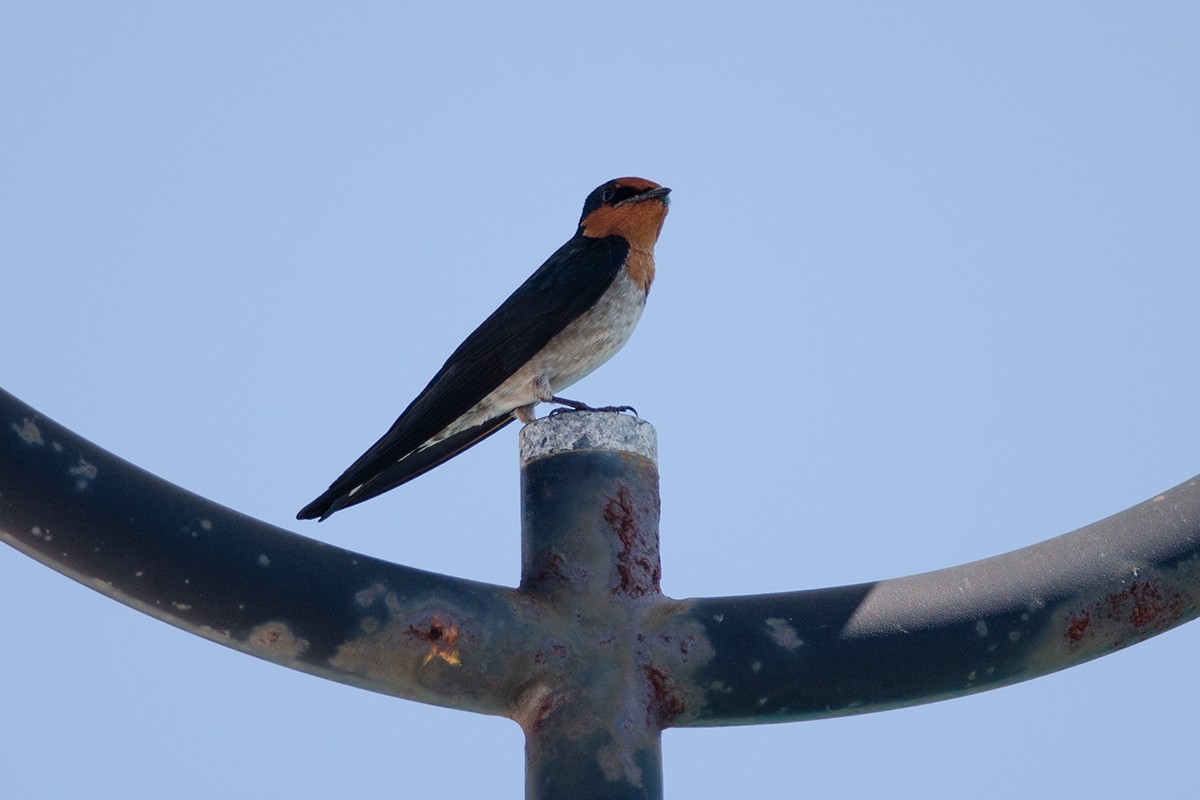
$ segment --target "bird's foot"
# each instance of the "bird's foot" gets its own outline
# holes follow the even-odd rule
[[[581,402],[555,396],[551,398],[550,402],[567,407],[554,409],[549,412],[549,416],[579,411],[618,413],[631,412],[636,416],[640,416],[634,407],[626,405],[616,406],[593,407]]]

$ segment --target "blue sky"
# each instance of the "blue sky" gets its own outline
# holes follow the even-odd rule
[[[357,4],[7,4],[0,12],[0,162],[1,386],[100,445],[167,479],[257,517],[363,552],[428,569],[512,585],[519,567],[515,430],[508,430],[415,483],[317,526],[291,517],[385,429],[462,338],[572,232],[585,194],[610,177],[639,174],[674,188],[647,313],[627,348],[572,392],[593,404],[632,403],[659,431],[665,592],[678,597],[800,589],[910,574],[1008,551],[1112,514],[1200,473],[1196,300],[1200,293],[1200,12],[1193,4],[782,4],[732,10],[724,3],[524,6]],[[396,701],[289,671],[197,639],[110,601],[16,554],[0,551],[0,628],[8,644],[0,668],[0,787],[11,797],[232,798],[388,793],[520,797],[523,738],[514,723]],[[769,727],[667,731],[664,741],[668,797],[777,796],[794,783],[815,796],[976,796],[1123,796],[1149,773],[1163,795],[1191,792],[1194,724],[1200,633],[1190,625],[1132,649],[1034,682],[951,702],[857,718]]]

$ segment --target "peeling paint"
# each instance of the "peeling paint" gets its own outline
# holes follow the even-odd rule
[[[446,621],[444,616],[425,615],[423,621],[398,619],[374,625],[372,630],[343,643],[329,660],[329,666],[334,669],[389,684],[412,685],[426,669],[436,672],[439,664],[444,667],[458,667],[462,665],[460,648],[464,637],[459,627]]]
[[[373,604],[378,598],[386,593],[386,587],[377,583],[370,587],[359,591],[355,595],[355,601],[362,607],[366,608]]]
[[[772,639],[777,645],[786,649],[790,652],[794,651],[804,644],[797,631],[787,620],[780,618],[768,618],[765,622],[770,629]]]
[[[642,770],[634,762],[628,749],[609,744],[598,749],[597,756],[598,763],[605,777],[609,781],[623,780],[635,786],[642,786]]]
[[[87,489],[91,481],[95,480],[98,474],[98,468],[80,456],[77,465],[68,470],[69,474],[75,477],[76,481],[75,485],[78,490],[82,490]]]
[[[293,633],[288,625],[282,622],[268,622],[259,625],[252,629],[245,641],[251,648],[268,652],[273,656],[290,657],[294,658],[299,656],[309,648],[309,642]]]
[[[27,444],[36,445],[40,446],[45,444],[40,430],[36,423],[31,418],[23,418],[21,423],[12,423],[11,427],[17,434],[20,439]]]

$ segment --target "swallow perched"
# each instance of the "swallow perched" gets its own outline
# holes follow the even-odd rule
[[[515,419],[531,423],[535,404],[552,401],[581,411],[591,407],[555,395],[597,369],[624,345],[640,318],[655,274],[654,248],[668,211],[668,189],[644,178],[616,178],[596,188],[586,198],[577,231],[451,354],[443,366],[388,430],[325,491],[297,514],[297,519],[324,519],[342,508],[360,503],[409,481],[476,444]]]

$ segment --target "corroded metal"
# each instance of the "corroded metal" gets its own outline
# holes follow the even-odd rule
[[[810,719],[875,711],[959,696],[1047,674],[1140,641],[1200,615],[1200,479],[1193,479],[1125,512],[1032,547],[937,572],[855,586],[752,596],[674,600],[660,594],[659,503],[653,427],[628,415],[576,413],[541,420],[522,430],[522,581],[515,589],[433,574],[326,545],[249,518],[166,483],[83,440],[0,390],[0,539],[91,588],[188,631],[283,665],[390,695],[515,719],[526,732],[528,798],[661,798],[661,732],[665,727],[740,724]]]
[[[965,695],[1033,678],[1087,661],[1149,638],[1200,616],[1200,478],[1195,478],[1144,503],[1066,535],[985,560],[915,576],[833,589],[754,596],[698,599],[687,604],[677,623],[700,626],[719,655],[687,678],[709,688],[703,704],[685,709],[676,725],[720,725],[813,719],[883,710]]]
[[[619,441],[586,435],[561,437],[557,445],[544,435],[546,429],[568,432],[588,421],[574,414],[562,426],[553,421],[533,424],[522,437],[523,543],[521,593],[528,596],[548,621],[532,659],[529,689],[517,718],[526,733],[527,796],[541,798],[644,798],[661,796],[662,777],[660,735],[664,723],[654,681],[661,668],[647,633],[658,625],[654,615],[664,601],[660,591],[658,474],[653,452],[653,427],[625,416],[608,429]],[[639,439],[645,446],[640,454],[591,448],[635,445]]]

